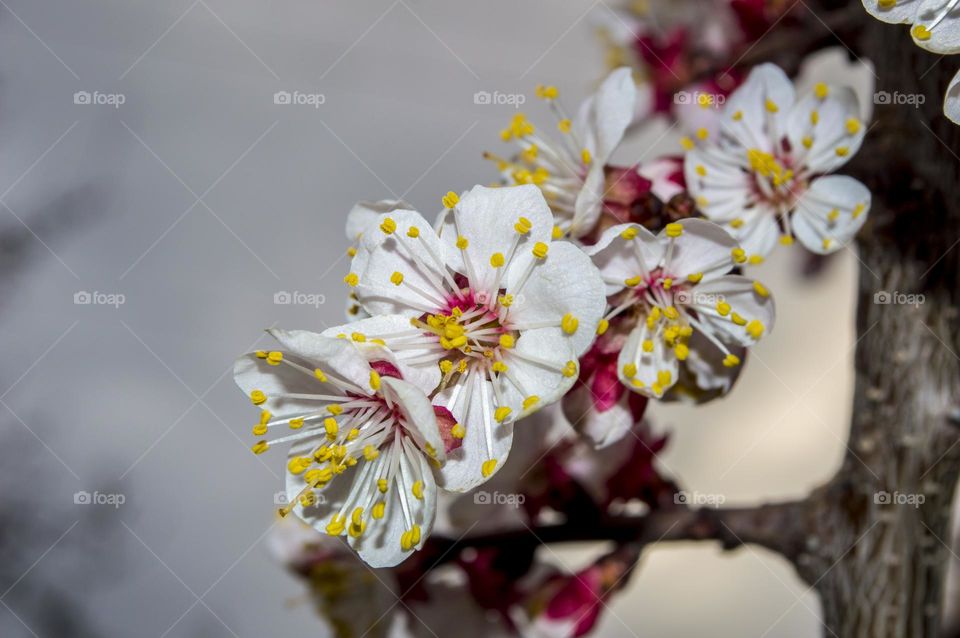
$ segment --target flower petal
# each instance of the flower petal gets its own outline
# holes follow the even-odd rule
[[[854,91],[848,87],[826,87],[826,94],[822,99],[812,92],[799,101],[788,115],[785,132],[798,166],[804,166],[815,173],[825,173],[833,171],[845,164],[859,150],[867,129],[866,125],[861,121],[861,113],[857,97]]]
[[[581,106],[574,127],[576,133],[585,146],[592,154],[594,162],[601,165],[606,164],[611,154],[620,143],[627,128],[633,120],[637,98],[637,90],[633,78],[633,71],[628,67],[620,67],[609,74],[593,96],[589,97]]]
[[[749,175],[740,167],[741,162],[733,153],[739,149],[731,149],[727,151],[712,149],[709,153],[698,149],[687,152],[684,161],[684,176],[690,193],[696,201],[698,207],[706,217],[719,223],[725,223],[741,217],[752,198],[752,186]]]
[[[574,206],[574,213],[570,227],[571,237],[578,238],[588,234],[593,230],[600,216],[606,188],[605,165],[595,160],[589,170],[582,186],[577,195]]]
[[[600,273],[585,253],[570,242],[553,242],[544,261],[536,265],[524,284],[518,297],[509,311],[508,322],[513,325],[535,324],[546,322],[559,322],[568,315],[576,320],[578,324],[571,335],[561,335],[571,344],[563,351],[572,351],[575,359],[588,348],[594,339],[597,327],[605,309],[606,298]],[[511,269],[507,279],[506,289],[508,293],[516,289],[521,272]]]
[[[940,54],[953,54],[960,53],[960,10],[957,6],[943,0],[921,0],[916,13],[913,19],[914,25],[911,29],[911,34],[916,45],[928,51]]]
[[[672,349],[668,347],[658,329],[661,324],[657,324],[652,330],[645,321],[640,321],[629,336],[618,359],[618,374],[621,381],[626,387],[647,397],[659,398],[676,383],[678,376],[678,361]]]
[[[960,71],[958,71],[951,80],[945,93],[944,102],[944,113],[946,117],[956,124],[960,124]]]
[[[741,247],[748,256],[767,257],[775,249],[781,229],[776,221],[776,211],[764,204],[758,204],[757,206],[744,212],[737,223],[737,228],[732,224],[728,224],[723,227],[739,242]]]
[[[807,191],[799,200],[792,218],[793,231],[798,239],[808,250],[820,254],[828,254],[836,251],[851,241],[864,223],[871,205],[871,193],[862,183],[851,177],[839,175],[828,175],[814,180]]]
[[[463,254],[470,263],[457,268],[459,272],[470,277],[474,290],[490,291],[497,277],[497,269],[490,263],[494,254],[509,256],[515,239],[519,238],[519,244],[509,268],[522,271],[533,258],[530,251],[536,242],[550,242],[555,219],[539,189],[533,184],[507,187],[491,188],[476,186],[461,199],[454,212],[448,215],[441,236],[448,253],[457,254],[457,264],[463,264]],[[530,220],[530,231],[521,236],[515,228],[520,217]],[[459,249],[456,244],[461,237],[466,241],[466,249]]]
[[[747,277],[736,275],[727,275],[711,282],[696,286],[690,307],[697,312],[698,319],[703,326],[725,343],[731,343],[746,347],[754,344],[764,335],[773,330],[775,318],[775,308],[773,298],[764,286]]]
[[[606,295],[612,295],[626,288],[625,280],[629,279],[641,274],[644,268],[649,273],[661,264],[664,254],[664,244],[648,230],[639,224],[621,224],[609,228],[603,233],[597,243],[585,249],[586,254],[590,256],[600,273],[606,286]],[[638,261],[642,256],[643,262]]]
[[[445,447],[439,428],[433,406],[424,391],[403,380],[389,377],[381,377],[382,393],[386,401],[391,405],[399,409],[404,418],[404,427],[412,433],[415,442],[424,450],[426,455],[437,460],[441,465],[445,460]],[[431,454],[425,444],[435,451]]]
[[[913,22],[918,10],[920,4],[919,0],[898,0],[894,3],[882,2],[879,0],[862,0],[864,6],[867,12],[876,18],[884,22],[891,23],[906,23]]]
[[[374,223],[381,214],[400,209],[413,209],[410,205],[400,199],[394,200],[386,199],[375,201],[361,201],[356,203],[347,215],[346,228],[346,235],[349,240],[354,241],[359,239],[368,226]]]
[[[772,151],[774,142],[779,139],[784,129],[783,122],[795,102],[796,97],[792,82],[780,68],[773,64],[766,63],[754,67],[744,84],[732,93],[726,103],[721,121],[721,131],[727,142],[735,144],[745,149],[755,148],[765,152]]]
[[[664,268],[672,275],[684,280],[690,275],[700,274],[704,282],[715,279],[729,272],[734,267],[730,252],[738,247],[738,243],[731,235],[718,225],[706,220],[693,218],[679,221],[683,231],[681,235],[675,239],[673,249],[670,253],[670,261]]]

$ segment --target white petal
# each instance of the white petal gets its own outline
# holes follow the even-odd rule
[[[731,251],[738,247],[738,243],[731,235],[718,225],[704,219],[682,219],[679,223],[683,228],[682,234],[674,240],[674,245],[669,262],[666,266],[667,272],[681,279],[686,279],[688,275],[702,273],[702,281],[709,281],[729,272],[733,266]],[[661,241],[667,241],[666,234],[661,233]]]
[[[547,257],[535,266],[510,310],[508,317],[509,324],[518,325],[557,321],[570,314],[577,319],[579,324],[574,334],[564,338],[571,344],[566,350],[574,351],[574,358],[579,357],[593,342],[596,330],[605,308],[606,299],[601,274],[584,252],[570,242],[555,242],[550,245]],[[511,269],[506,286],[508,294],[514,290],[522,273]]]
[[[611,72],[598,89],[581,107],[575,126],[575,132],[592,154],[594,162],[601,165],[605,164],[614,150],[620,143],[627,128],[633,120],[637,98],[637,91],[630,68],[622,67]]]
[[[335,386],[320,383],[319,380],[285,364],[272,366],[252,353],[237,359],[234,365],[234,374],[235,382],[248,397],[253,391],[258,390],[266,395],[266,401],[258,406],[261,410],[269,411],[273,418],[280,419],[322,411],[328,402],[300,399],[280,398],[280,395],[297,394],[322,394],[340,397],[344,392]]]
[[[812,93],[797,103],[788,116],[786,123],[786,134],[791,146],[791,154],[797,158],[797,163],[806,167],[816,173],[826,173],[837,169],[851,159],[861,146],[867,127],[862,121],[857,97],[854,91],[848,87],[829,87],[827,97],[821,101]],[[809,149],[804,146],[804,140],[812,144]],[[816,117],[811,115],[816,112]]]
[[[695,330],[688,341],[689,353],[680,370],[680,378],[669,394],[665,396],[665,400],[699,404],[719,397],[730,391],[744,367],[743,364],[729,367],[722,364],[726,354],[700,332]],[[728,345],[729,350],[742,361],[746,358],[746,349],[738,346]]]
[[[441,356],[429,346],[437,341],[415,329],[410,323],[410,318],[402,315],[381,315],[330,328],[322,332],[324,336],[335,337],[339,334],[361,333],[366,336],[367,341],[357,346],[368,351],[367,360],[385,359],[397,366],[404,380],[416,386],[428,395],[438,385],[442,376],[438,366]],[[381,339],[386,343],[386,347],[373,343],[372,339]]]
[[[618,375],[622,383],[629,389],[649,397],[659,398],[678,380],[678,362],[672,349],[667,346],[661,334],[650,330],[644,320],[640,320],[629,336],[618,359]],[[652,352],[645,352],[642,347],[644,341],[652,341],[653,347]],[[628,365],[636,366],[636,374],[629,378],[625,371]],[[661,383],[661,373],[669,373],[668,384]]]
[[[365,233],[351,268],[361,281],[355,291],[363,306],[371,315],[386,314],[402,314],[408,316],[419,316],[428,310],[433,311],[444,308],[448,294],[442,276],[444,266],[438,262],[449,260],[445,247],[436,236],[430,225],[418,212],[398,210],[381,216],[374,222],[375,231]],[[396,222],[396,231],[389,235],[377,228],[388,218]],[[391,280],[395,272],[403,275],[403,283],[395,285]],[[407,234],[412,226],[419,230],[419,237],[411,238]]]
[[[576,362],[578,355],[573,349],[573,341],[558,328],[541,328],[524,332],[517,341],[515,349],[504,357],[504,361],[508,364],[510,376],[524,389],[523,393],[509,380],[503,378],[502,383],[504,403],[510,407],[514,415],[523,416],[559,400],[576,381],[577,376],[567,377],[559,370],[570,361]],[[529,410],[524,410],[522,406],[524,400],[530,396],[539,396],[539,402]],[[553,364],[548,366],[525,359],[521,355],[526,355]]]
[[[722,341],[746,347],[752,345],[759,340],[751,334],[750,329],[753,321],[759,321],[762,328],[760,338],[773,330],[775,318],[775,308],[773,298],[765,288],[758,290],[753,279],[738,275],[727,275],[716,280],[696,286],[695,293],[690,296],[695,302],[689,305],[696,310],[701,323]],[[725,316],[721,315],[716,305],[720,300],[730,306],[730,312]],[[733,320],[734,313],[744,320],[746,325],[737,325]],[[759,291],[764,289],[766,295]]]
[[[514,424],[510,422],[499,424],[494,420],[491,399],[493,395],[489,381],[483,380],[479,374],[472,373],[458,386],[448,388],[435,397],[434,403],[447,407],[466,431],[461,447],[448,453],[445,465],[438,472],[438,483],[444,489],[456,492],[464,492],[486,481],[488,477],[483,476],[482,467],[485,462],[492,459],[497,461],[494,473],[503,466],[509,455],[513,439]],[[490,440],[491,450],[487,445],[486,426],[488,422],[492,436]],[[469,405],[465,400],[469,388]],[[487,402],[482,401],[486,392]],[[450,402],[456,393],[456,400]]]
[[[400,209],[411,209],[411,206],[402,200],[361,201],[356,203],[348,214],[346,224],[346,235],[349,240],[354,241],[360,238],[367,227],[374,223],[380,214],[391,212]]]
[[[391,405],[398,407],[404,418],[405,428],[413,432],[416,439],[422,439],[424,443],[432,447],[435,451],[434,458],[442,464],[445,460],[445,447],[441,436],[433,406],[430,401],[422,390],[402,380],[390,377],[381,378],[383,398]]]
[[[906,23],[913,22],[920,3],[919,0],[897,0],[893,6],[888,8],[882,6],[880,0],[862,0],[864,6],[868,13],[884,22],[891,23]]]
[[[808,250],[820,254],[827,254],[837,251],[851,241],[865,222],[871,203],[871,193],[862,183],[851,177],[839,175],[829,175],[814,180],[807,191],[799,200],[791,220],[793,231],[797,238]]]
[[[772,64],[766,63],[754,67],[744,84],[731,94],[725,106],[721,124],[722,134],[733,140],[745,149],[755,148],[770,153],[784,128],[782,123],[795,101],[795,92],[792,82],[780,68]],[[775,107],[775,111],[768,110],[768,106]]]
[[[642,270],[638,255],[638,251],[643,259],[643,265],[649,273],[662,263],[664,252],[664,244],[647,229],[637,224],[622,224],[606,229],[596,244],[585,249],[599,270],[606,285],[606,295],[613,295],[626,287],[623,281],[641,274]],[[637,234],[632,240],[623,239],[622,233],[632,228]]]
[[[944,102],[944,113],[946,117],[956,124],[960,124],[960,71],[958,71],[951,80],[945,93]]]
[[[601,449],[620,441],[634,424],[633,414],[628,405],[631,395],[630,391],[625,391],[617,402],[606,411],[600,412],[595,407],[590,387],[584,384],[577,384],[563,399],[564,414],[578,433],[588,439],[596,448]]]
[[[913,21],[915,25],[911,30],[911,34],[916,45],[926,50],[940,54],[955,54],[960,52],[960,7],[955,5],[950,8],[948,0],[921,0],[919,7]],[[925,40],[917,37],[916,27],[920,25],[928,28],[931,37]]]
[[[764,204],[759,204],[752,209],[745,211],[740,218],[743,224],[736,228],[728,224],[724,227],[739,243],[747,255],[754,256],[767,257],[775,249],[780,233],[780,229],[775,216],[775,211]]]
[[[464,253],[471,264],[457,270],[468,277],[471,269],[477,280],[470,282],[474,289],[488,292],[496,280],[497,270],[490,263],[491,257],[498,252],[506,258],[518,232],[513,228],[521,216],[531,221],[531,231],[522,238],[509,268],[521,270],[532,260],[531,250],[536,242],[550,242],[555,220],[539,188],[532,184],[507,187],[491,188],[476,186],[461,199],[454,213],[447,216],[441,240],[451,253],[462,254],[456,246],[459,235],[469,241]]]
[[[589,170],[583,185],[577,195],[574,208],[574,214],[570,228],[571,237],[578,238],[588,234],[593,230],[600,216],[606,188],[606,181],[604,165],[595,160]]]
[[[687,153],[684,160],[684,170],[685,180],[689,191],[696,201],[699,208],[707,218],[720,223],[728,222],[741,217],[750,200],[753,187],[749,175],[740,167],[740,161],[733,155],[735,148],[728,151],[712,149],[710,153],[699,150],[693,150]]]

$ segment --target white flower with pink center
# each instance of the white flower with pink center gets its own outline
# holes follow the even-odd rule
[[[317,529],[333,536],[344,536],[365,562],[377,568],[396,565],[422,546],[434,523],[438,485],[433,470],[442,466],[447,452],[460,444],[449,432],[454,422],[447,409],[433,406],[423,391],[410,382],[418,377],[379,345],[325,337],[311,332],[270,330],[284,350],[252,353],[238,359],[234,367],[235,381],[262,413],[252,432],[262,439],[252,447],[257,455],[278,444],[291,443],[287,467],[287,503],[280,515],[294,513]]]
[[[521,150],[516,157],[507,160],[489,152],[485,156],[495,162],[507,183],[535,184],[544,194],[556,218],[557,237],[567,234],[578,239],[592,231],[600,216],[606,187],[605,167],[632,120],[637,94],[631,70],[624,67],[611,72],[595,93],[582,103],[575,118],[569,116],[558,101],[558,89],[553,86],[537,86],[536,95],[548,103],[556,119],[559,138],[539,131],[521,112],[515,115],[509,125],[501,134],[502,140],[516,143]]]
[[[325,334],[384,343],[403,364],[418,371],[420,387],[451,412],[458,422],[453,432],[464,444],[450,454],[441,475],[441,487],[459,491],[469,489],[490,477],[505,462],[512,443],[514,422],[563,396],[578,377],[578,359],[591,344],[605,305],[601,275],[582,251],[568,242],[552,242],[554,218],[539,190],[531,185],[490,189],[477,185],[461,199],[451,192],[443,199],[448,210],[438,235],[418,212],[401,210],[382,215],[365,230],[346,280],[371,318],[329,330]]]
[[[774,304],[768,289],[759,282],[739,275],[728,274],[744,257],[744,252],[733,238],[716,224],[700,219],[689,219],[670,224],[657,236],[638,224],[624,224],[610,228],[588,252],[602,273],[611,307],[598,329],[603,335],[613,321],[626,321],[632,328],[620,353],[617,366],[620,382],[630,389],[652,398],[661,398],[677,383],[683,366],[695,361],[698,369],[710,361],[717,367],[735,368],[742,362],[734,351],[754,344],[774,326]]]
[[[722,225],[743,245],[750,263],[758,263],[771,253],[778,241],[788,245],[796,237],[810,252],[829,254],[848,244],[863,225],[871,204],[871,193],[862,183],[850,177],[829,174],[844,165],[858,151],[865,133],[856,97],[851,89],[817,84],[809,94],[798,100],[792,83],[777,66],[766,64],[756,67],[745,82],[726,102],[716,140],[704,129],[696,141],[686,138],[685,176],[688,187],[704,216]]]

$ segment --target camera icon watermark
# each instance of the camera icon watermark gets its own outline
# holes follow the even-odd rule
[[[326,503],[326,499],[325,495],[314,492],[310,492],[300,498],[300,504],[306,507]],[[286,491],[279,491],[273,494],[273,503],[279,507],[286,507],[290,505],[291,501]]]
[[[73,501],[75,505],[100,505],[111,506],[118,510],[126,501],[126,496],[121,493],[102,493],[98,491],[91,493],[84,490],[76,492],[73,496]]]
[[[312,306],[316,308],[326,303],[326,298],[324,294],[316,293],[309,293],[298,291],[279,291],[274,294],[273,299],[274,305],[303,305]]]
[[[911,305],[918,307],[925,302],[925,295],[917,293],[904,293],[897,291],[891,292],[882,290],[875,293],[873,298],[874,304],[881,305]]]
[[[918,508],[925,503],[925,494],[902,493],[896,490],[892,493],[885,491],[879,491],[874,494],[874,503],[878,505],[904,505]]]
[[[326,101],[325,95],[321,93],[307,93],[296,90],[292,92],[282,90],[274,93],[273,102],[275,105],[310,106],[318,110]]]
[[[694,507],[720,507],[725,503],[726,497],[722,494],[715,494],[703,493],[696,491],[691,492],[681,490],[674,494],[674,503],[678,505],[684,505]]]
[[[502,493],[498,491],[490,492],[481,490],[474,493],[474,503],[478,505],[505,505],[516,509],[525,503],[525,497],[523,494],[509,493]]]
[[[708,108],[721,108],[725,103],[727,98],[724,94],[699,91],[678,91],[674,96],[674,105],[695,105],[705,109]]]
[[[73,296],[73,303],[76,305],[98,305],[113,306],[115,309],[124,304],[126,299],[124,294],[120,293],[109,293],[97,291],[90,292],[86,291],[76,291]]]
[[[481,90],[475,93],[473,97],[474,104],[479,105],[502,105],[511,106],[518,110],[526,101],[526,96],[521,93],[503,93],[499,91],[490,92]]]
[[[707,293],[694,290],[678,290],[674,295],[674,299],[677,304],[688,305],[715,306],[720,303],[725,302],[725,295],[718,293]]]
[[[874,93],[873,100],[875,105],[907,105],[916,108],[924,104],[926,100],[926,95],[919,93],[902,93],[898,91],[890,92],[883,90]]]
[[[79,91],[74,93],[73,98],[73,104],[78,105],[111,106],[118,109],[126,102],[126,98],[125,94],[119,93],[103,93],[99,91]]]

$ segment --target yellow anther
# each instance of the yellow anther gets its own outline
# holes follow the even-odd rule
[[[528,410],[539,403],[540,399],[537,395],[532,395],[525,398],[522,405],[524,410]]]
[[[342,534],[346,528],[345,517],[338,518],[335,514],[326,526],[325,531],[330,535],[336,536]]]
[[[411,487],[411,491],[415,498],[419,500],[423,500],[423,495],[424,485],[422,481],[415,481]]]
[[[742,248],[734,248],[731,252],[731,257],[736,263],[741,264],[747,261],[747,256],[745,252]]]
[[[411,238],[418,238],[420,234],[420,232],[419,228],[415,226],[411,226],[408,230],[407,232],[407,236]]]
[[[378,449],[372,445],[368,444],[363,447],[363,454],[364,458],[368,461],[372,461],[379,457],[380,453]]]
[[[753,254],[748,257],[748,262],[753,265],[757,265],[763,263],[764,259],[763,255],[757,254]]]
[[[404,280],[403,274],[397,271],[391,275],[390,280],[394,285],[398,286],[402,284]]]
[[[552,230],[551,235],[552,240],[558,240],[562,239],[564,235],[564,231],[559,225],[555,225]]]
[[[453,426],[450,432],[453,437],[459,439],[464,439],[466,432],[464,426],[458,423]]]
[[[513,336],[509,334],[502,334],[499,339],[499,345],[506,349],[512,349],[515,345],[515,340]]]
[[[671,320],[675,320],[679,318],[679,311],[673,306],[668,306],[664,308],[663,312],[666,317]]]
[[[356,287],[359,282],[359,278],[357,274],[353,273],[349,273],[348,275],[344,277],[343,281],[348,285],[352,287]]]
[[[589,165],[592,161],[592,155],[589,149],[584,148],[581,152],[581,159],[584,165]]]
[[[579,325],[578,319],[571,313],[567,313],[562,317],[561,325],[563,332],[569,335],[575,334]]]
[[[492,255],[490,259],[490,263],[492,267],[497,268],[502,267],[505,263],[505,259],[502,253],[498,252]]]
[[[371,370],[370,375],[370,384],[371,388],[375,391],[379,390],[381,386],[381,378],[378,372],[374,370]]]
[[[729,222],[729,224],[732,228],[737,229],[741,228],[744,224],[744,221],[740,218],[736,218]]]
[[[387,493],[388,487],[388,482],[386,478],[381,478],[377,480],[377,487],[379,492],[383,494]]]
[[[752,320],[747,324],[746,329],[747,333],[754,339],[759,339],[762,335],[764,331],[764,325],[758,320]]]
[[[814,93],[816,97],[821,100],[825,99],[829,93],[829,87],[824,83],[820,82],[814,85]]]
[[[823,238],[822,242],[822,246],[824,250],[829,249],[833,241],[829,238]]]
[[[709,133],[708,129],[701,127],[696,132],[697,138],[701,140],[705,140],[709,138]]]
[[[855,135],[860,131],[861,127],[861,123],[858,119],[854,118],[850,118],[846,120],[845,126],[846,130],[849,135]]]
[[[380,225],[380,229],[384,234],[389,235],[395,232],[397,227],[396,222],[392,218],[386,217]]]
[[[707,173],[707,172],[706,168],[702,165],[697,165],[695,168],[696,173],[700,176],[702,177],[706,177]]]
[[[260,359],[266,359],[268,355],[267,351],[259,350],[255,352],[256,357]]]
[[[610,324],[609,320],[605,319],[601,319],[598,325],[596,332],[597,336],[602,336],[608,329]]]
[[[642,277],[638,275],[624,280],[624,284],[628,287],[636,287],[642,283]]]
[[[327,383],[327,378],[325,374],[321,369],[318,368],[314,370],[314,376],[322,383]]]
[[[624,240],[632,240],[638,235],[638,231],[636,227],[632,226],[622,231],[620,235]]]
[[[268,429],[267,425],[263,423],[258,423],[252,428],[252,432],[254,436],[262,436],[267,433]]]
[[[385,513],[385,503],[382,501],[378,501],[371,509],[371,515],[373,518],[378,520],[383,518]]]
[[[570,360],[563,366],[562,373],[564,376],[569,378],[577,375],[579,370],[577,362]]]
[[[911,34],[916,40],[921,41],[925,41],[929,40],[932,36],[932,32],[925,26],[921,24],[916,24],[911,30]]]
[[[509,416],[512,411],[510,407],[506,406],[499,406],[494,412],[494,417],[497,422],[501,423]]]
[[[849,153],[849,149],[848,147],[840,146],[842,147],[837,147],[835,150],[835,154],[839,157],[844,157],[848,155]]]
[[[740,358],[733,354],[727,354],[723,361],[723,365],[729,368],[734,367],[740,364]]]
[[[332,417],[328,417],[324,419],[323,423],[327,438],[330,440],[335,440],[339,431],[339,428],[336,420]]]
[[[725,317],[729,314],[731,310],[731,305],[722,300],[717,302],[716,307],[717,311],[720,315]]]
[[[543,242],[537,242],[532,249],[532,253],[536,258],[541,260],[546,258],[549,248],[547,244]]]
[[[293,474],[296,475],[302,474],[309,466],[312,462],[311,458],[303,457],[294,457],[289,460],[287,466],[288,471]]]
[[[636,376],[637,372],[637,367],[634,363],[629,363],[624,365],[622,371],[624,376],[628,378],[632,378]]]
[[[489,459],[482,464],[481,471],[483,477],[487,478],[491,476],[496,468],[497,464],[497,459]]]
[[[687,358],[689,354],[689,350],[688,346],[682,343],[678,343],[674,348],[674,354],[678,360],[683,361]]]
[[[687,279],[688,281],[695,284],[701,282],[703,275],[702,271],[697,273],[688,274]]]
[[[644,339],[641,345],[642,349],[645,353],[652,353],[655,345],[653,341],[649,339]]]
[[[865,204],[859,202],[854,208],[851,213],[853,218],[854,219],[858,218],[865,210],[866,208]]]
[[[766,298],[770,296],[769,290],[759,281],[753,281],[753,289],[755,293],[761,297]]]
[[[570,119],[564,118],[559,121],[557,126],[559,130],[563,133],[569,133],[572,128],[572,123]]]
[[[840,214],[840,213],[838,209],[834,208],[828,213],[827,218],[830,222],[834,222],[839,218]]]
[[[469,246],[469,242],[467,238],[463,236],[458,236],[456,243],[457,248],[461,250],[465,250]]]
[[[678,223],[670,223],[666,225],[665,230],[667,236],[672,238],[676,238],[682,235],[683,231],[683,226]]]
[[[813,143],[813,138],[809,136],[804,136],[801,141],[803,145],[806,149],[810,149],[812,147]]]
[[[294,418],[289,421],[289,428],[295,430],[302,428],[305,422],[305,418]]]
[[[354,342],[361,343],[367,342],[366,335],[362,333],[358,332],[351,333],[351,338]]]
[[[261,405],[266,402],[267,398],[264,392],[260,390],[253,390],[250,394],[250,399],[254,405]]]
[[[503,373],[507,372],[508,368],[507,364],[501,361],[497,361],[492,364],[493,371],[499,373]]]
[[[261,454],[269,449],[269,444],[265,441],[259,441],[253,445],[251,449],[254,454]]]
[[[788,235],[782,235],[779,239],[779,244],[786,246],[792,245],[794,241],[792,236]]]
[[[765,107],[768,112],[773,113],[778,113],[779,109],[778,105],[768,98],[765,102]]]
[[[552,86],[536,85],[535,94],[538,98],[546,100],[555,100],[558,96],[558,90],[556,86]]]
[[[453,367],[453,363],[449,360],[444,359],[439,362],[439,366],[443,374],[447,374],[450,373]]]
[[[442,199],[442,203],[445,208],[450,209],[454,208],[460,202],[459,197],[454,191],[449,191]]]
[[[735,121],[741,121],[743,117],[743,113],[741,110],[737,110],[737,111],[733,113],[732,118]]]
[[[681,146],[687,151],[695,149],[695,144],[689,137],[683,136],[680,141]]]
[[[514,226],[515,231],[521,235],[525,235],[529,233],[532,229],[532,222],[528,219],[524,217],[519,217],[517,221]]]
[[[745,319],[737,313],[733,312],[730,316],[731,321],[736,325],[743,327],[747,324],[747,320]]]
[[[661,386],[666,387],[671,385],[672,379],[672,375],[671,371],[667,370],[661,370],[657,372],[657,383]]]
[[[332,404],[327,406],[327,411],[331,414],[335,416],[342,414],[343,410],[342,406],[338,404]]]
[[[352,246],[348,248],[346,252],[349,257],[355,257],[357,253],[357,248]]]

